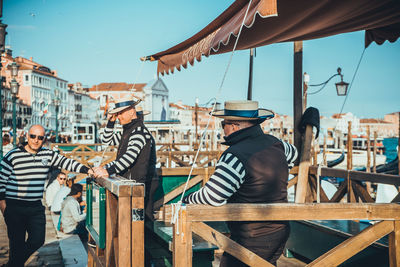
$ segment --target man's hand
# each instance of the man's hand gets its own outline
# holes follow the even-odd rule
[[[100,177],[105,178],[109,177],[109,175],[107,171],[107,170],[102,167],[96,167],[94,168],[93,169],[95,178],[99,178]]]
[[[111,113],[110,118],[109,120],[113,122],[116,121],[117,117],[117,114],[119,113],[114,113],[116,114],[112,114]]]
[[[5,200],[0,200],[0,209],[4,217],[4,212],[6,208],[6,204]]]

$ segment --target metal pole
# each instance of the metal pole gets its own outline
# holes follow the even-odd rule
[[[254,48],[251,48],[250,51],[250,57],[249,70],[249,74],[248,91],[247,100],[252,100],[252,92],[253,74],[253,64],[254,52]]]
[[[16,99],[17,99],[16,95],[13,95],[12,99],[13,109],[13,115],[12,119],[13,127],[13,146],[16,147],[16,140],[17,136],[16,125]]]
[[[58,127],[58,117],[59,107],[57,102],[55,109],[56,113],[55,124],[57,125],[55,125],[56,127],[55,131],[56,137],[56,143],[59,143]]]

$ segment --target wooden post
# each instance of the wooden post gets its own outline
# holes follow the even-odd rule
[[[173,266],[176,267],[182,267],[180,266],[191,267],[192,265],[192,231],[191,222],[187,218],[186,207],[182,205],[179,214],[179,218],[177,224],[173,224]]]
[[[294,136],[294,144],[298,151],[301,151],[301,145],[302,139],[300,131],[298,130],[298,126],[301,120],[303,104],[302,103],[302,88],[303,72],[302,68],[303,50],[303,45],[302,41],[294,41],[294,55],[293,88],[293,97],[294,105],[293,109],[294,113],[293,119],[294,118],[293,128]],[[296,159],[296,165],[300,162]]]
[[[394,226],[394,230],[393,232],[389,234],[389,259],[390,265],[391,267],[400,266],[400,221],[395,220],[397,221],[393,221]]]
[[[305,203],[307,191],[308,180],[310,161],[310,151],[312,139],[312,126],[307,124],[306,129],[305,136],[301,152],[301,157],[299,166],[298,183],[297,182],[295,201],[297,203]]]
[[[370,127],[371,126],[367,125],[367,159],[366,172],[370,172],[371,155],[370,140]],[[368,191],[369,195],[372,191],[371,184],[370,182],[366,182],[367,193]]]
[[[131,227],[127,227],[131,224],[131,200],[130,196],[121,196],[120,194],[118,201],[118,262],[117,266],[131,266]]]
[[[281,137],[279,138],[283,140],[283,121],[281,121],[280,124],[280,130],[279,135]]]
[[[324,136],[323,152],[323,166],[327,166],[327,160],[326,151],[327,147],[326,140],[326,136]]]
[[[145,212],[144,211],[144,186],[134,186],[132,189],[132,244],[131,242],[132,250],[132,266],[144,267],[145,265],[144,257],[145,251],[144,242],[144,216]]]
[[[316,166],[318,165],[317,155],[318,153],[318,143],[316,139],[315,141],[314,135],[314,133],[312,138],[313,142],[313,165]]]
[[[117,261],[116,257],[117,255],[115,252],[115,246],[114,239],[117,235],[117,220],[118,222],[117,207],[118,204],[116,196],[113,193],[106,189],[106,247],[105,258],[106,262],[106,266],[115,266]]]
[[[348,123],[348,128],[347,145],[347,170],[352,170],[352,145],[353,147],[352,140],[352,133],[351,131],[352,123],[350,120]]]
[[[374,136],[373,151],[373,172],[376,173],[376,158],[377,148],[376,144],[377,140],[377,133],[378,132],[374,131]]]

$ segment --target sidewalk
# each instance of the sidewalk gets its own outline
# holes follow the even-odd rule
[[[50,213],[46,208],[46,235],[45,244],[28,259],[26,266],[33,267],[41,266],[56,267],[60,267],[64,266],[59,244],[59,241],[57,237]],[[7,263],[8,259],[8,254],[9,250],[6,224],[5,225],[4,218],[0,212],[0,265]]]

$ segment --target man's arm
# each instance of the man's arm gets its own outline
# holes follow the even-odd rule
[[[61,155],[54,151],[52,151],[53,153],[51,161],[51,165],[59,167],[60,169],[64,169],[72,172],[85,173],[90,173],[88,174],[94,173],[90,170],[89,172],[89,168],[75,160],[68,158],[64,157],[66,156]]]
[[[109,176],[110,175],[122,172],[134,164],[143,148],[148,141],[149,143],[151,139],[150,133],[140,132],[131,135],[129,140],[127,149],[125,153],[118,159],[111,162],[105,165],[105,168]],[[96,167],[95,170],[96,172]]]
[[[6,155],[0,163],[0,189],[0,208],[2,213],[4,214],[4,211],[6,206],[5,199],[6,191],[6,187],[8,180],[12,173],[12,168],[11,163]]]
[[[219,206],[224,205],[229,198],[239,189],[241,185],[244,181],[245,173],[245,169],[241,161],[235,156],[232,154],[228,153],[223,155],[217,164],[215,170],[214,174],[210,177],[209,181],[199,190],[185,197],[183,200],[184,203],[195,204],[206,204],[214,206]]]
[[[286,158],[290,169],[294,166],[294,162],[295,162],[298,156],[298,154],[297,150],[295,146],[289,143],[282,140],[279,140],[282,142],[284,149]]]
[[[114,120],[111,118],[108,122],[102,134],[100,134],[100,139],[103,144],[105,144],[115,146],[119,145],[121,138],[122,134],[123,133],[119,132],[114,133],[114,128],[115,120]]]

